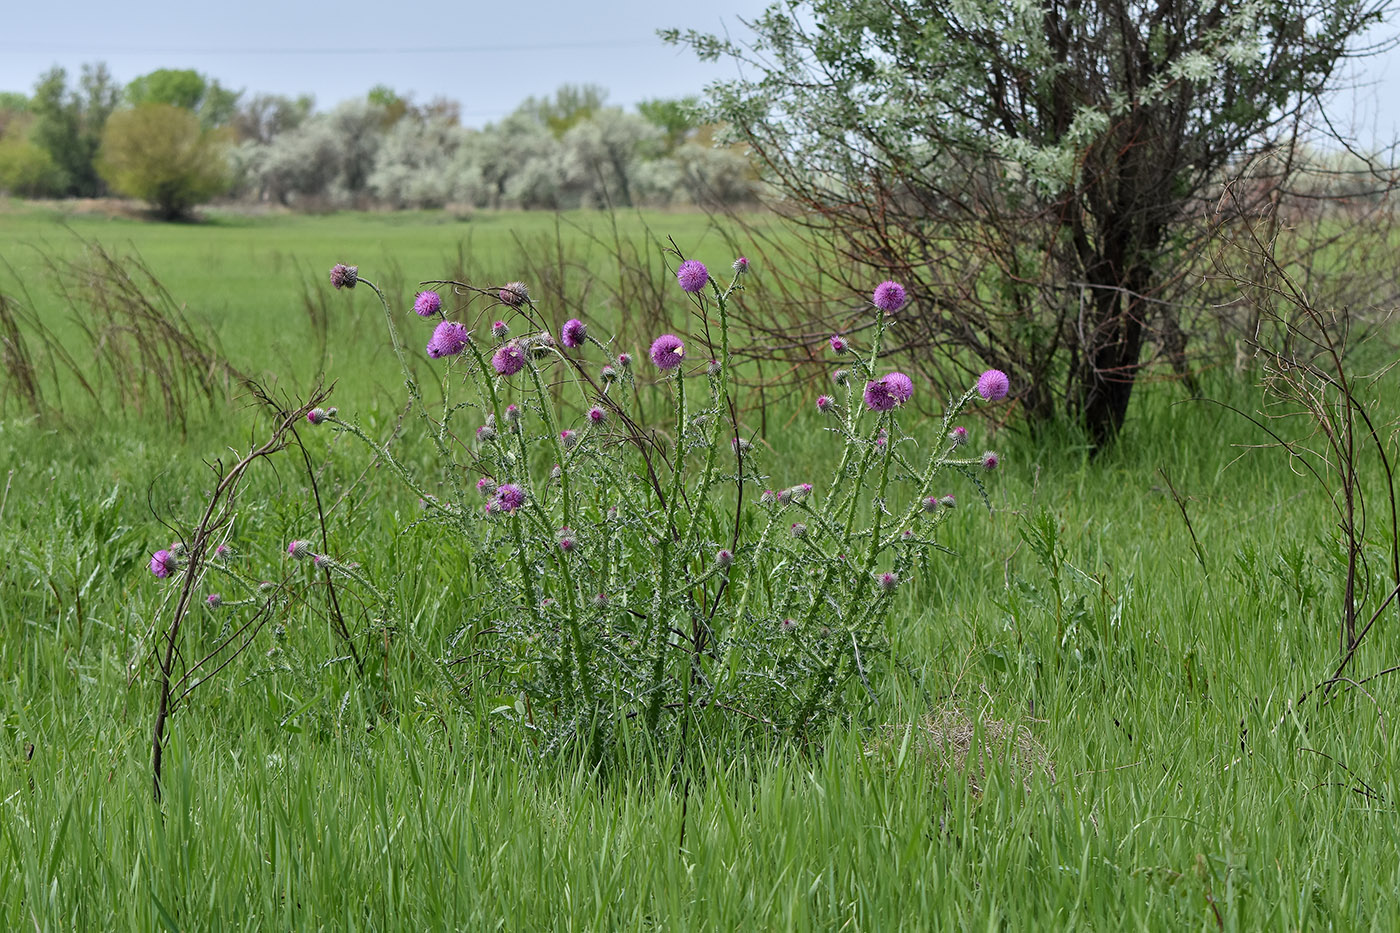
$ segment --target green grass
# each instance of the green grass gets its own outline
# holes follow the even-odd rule
[[[431,661],[460,623],[471,588],[449,539],[412,528],[418,507],[348,443],[307,434],[333,514],[332,538],[409,607],[392,644],[367,643],[367,675],[355,676],[318,613],[297,608],[174,715],[163,805],[150,802],[149,745],[153,698],[148,631],[170,589],[145,572],[147,554],[170,540],[156,516],[191,521],[209,481],[201,460],[247,444],[259,416],[236,403],[175,436],[153,418],[11,417],[0,423],[0,480],[9,482],[0,529],[0,929],[656,929],[1394,929],[1400,921],[1392,680],[1289,710],[1334,658],[1342,576],[1327,503],[1275,452],[1243,449],[1262,438],[1238,417],[1157,383],[1138,392],[1121,445],[1092,462],[1071,441],[972,427],[973,443],[1003,452],[989,513],[964,486],[933,576],[903,590],[890,634],[908,671],[891,679],[879,705],[808,753],[689,762],[690,790],[641,753],[599,776],[533,757],[491,711],[511,698],[451,690]],[[229,358],[298,390],[311,381],[311,330],[299,294],[337,259],[404,271],[403,293],[456,260],[458,241],[469,235],[468,271],[490,282],[516,278],[510,234],[549,235],[554,219],[513,213],[455,223],[434,214],[233,219],[185,228],[74,217],[80,235],[136,247],[176,297],[218,332]],[[1053,761],[1054,781],[993,760],[975,782],[875,727],[950,707],[1027,728]],[[359,293],[342,296],[328,342],[341,410],[384,433],[396,418],[393,365],[373,306]],[[254,475],[236,539],[252,573],[313,515],[294,463]],[[29,209],[0,216],[0,250],[43,308],[56,309],[26,245],[72,246],[51,215]],[[819,473],[837,447],[795,403],[770,412],[772,463]],[[728,255],[698,217],[658,216],[649,223],[707,261]],[[1387,668],[1400,649],[1400,625],[1387,616],[1362,651],[1357,675]],[[1211,394],[1248,408],[1259,401],[1248,377],[1210,374]],[[203,611],[192,616],[192,645],[214,636],[223,620]],[[1163,473],[1184,497],[1205,565],[1203,570]],[[1036,530],[1056,536],[1055,560],[1036,559]]]

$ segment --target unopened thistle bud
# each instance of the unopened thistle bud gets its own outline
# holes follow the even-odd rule
[[[761,505],[771,505],[778,501],[778,495],[774,490],[768,489],[761,494],[759,500]]]
[[[595,609],[603,610],[608,607],[610,600],[607,594],[601,592],[594,595],[591,601]]]
[[[844,369],[837,369],[832,374],[832,379],[835,384],[845,386],[849,384],[850,374],[848,370]]]
[[[625,369],[629,369],[631,365],[632,359],[631,355],[627,353],[620,353],[617,358],[617,363],[620,368]]]
[[[509,335],[510,329],[507,323],[498,319],[492,325],[492,334],[497,339],[504,339]]]
[[[618,377],[617,370],[611,365],[604,365],[601,370],[601,377],[605,383],[613,383]]]
[[[306,420],[313,425],[320,425],[326,421],[328,414],[324,408],[317,407],[309,410],[306,415]]]
[[[311,553],[311,542],[301,539],[294,539],[289,544],[287,548],[287,552],[289,556],[295,559],[301,559],[307,556]]]
[[[575,552],[579,546],[576,538],[572,533],[569,527],[566,526],[560,530],[558,541],[559,548],[563,553],[568,554]]]
[[[948,438],[955,447],[961,446],[967,442],[968,433],[966,428],[962,426],[956,426],[948,433]]]
[[[569,450],[576,446],[578,442],[578,436],[576,432],[570,429],[566,429],[560,432],[560,439],[563,449]]]
[[[808,528],[806,524],[801,522],[796,522],[791,525],[790,531],[793,537],[798,539],[805,538],[808,532]]]
[[[601,407],[596,406],[589,409],[587,413],[587,417],[590,424],[596,427],[604,424],[607,419],[607,412]]]
[[[791,634],[797,627],[797,622],[791,618],[784,618],[779,625],[780,631],[784,634]]]
[[[732,267],[735,273],[739,275],[744,275],[749,272],[750,262],[747,258],[741,256],[735,260]]]
[[[732,439],[731,444],[732,449],[738,453],[746,453],[751,450],[752,446],[751,442],[744,438],[737,437]]]
[[[715,564],[722,569],[726,569],[732,565],[733,561],[733,553],[727,549],[721,549],[716,553],[715,560]]]
[[[507,284],[499,290],[498,296],[502,303],[516,308],[529,299],[529,289],[524,283],[517,281]]]
[[[999,465],[999,456],[994,451],[987,451],[982,455],[981,462],[983,469],[989,472],[996,470]]]
[[[942,496],[939,500],[942,507],[951,509],[956,507],[956,497],[950,494]]]
[[[829,340],[829,344],[833,352],[839,355],[846,353],[849,348],[849,344],[847,340],[840,335],[832,335]]]
[[[836,407],[834,400],[830,396],[822,395],[817,399],[816,404],[818,411],[824,414],[828,414],[834,411]]]
[[[497,485],[493,480],[487,477],[482,477],[477,481],[476,486],[477,491],[483,496],[488,497],[492,496],[496,491]]]
[[[223,603],[223,599],[220,593],[211,593],[206,598],[206,604],[211,609],[218,609]]]
[[[707,363],[707,374],[712,377],[718,376],[722,370],[722,366],[718,360],[712,359]]]
[[[887,592],[893,591],[897,586],[899,582],[898,575],[892,572],[887,572],[879,575],[877,579],[877,584],[882,591]]]
[[[937,512],[940,504],[939,498],[935,496],[930,496],[922,500],[921,507],[924,512],[932,514]]]

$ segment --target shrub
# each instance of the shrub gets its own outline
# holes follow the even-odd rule
[[[147,201],[163,219],[176,219],[187,215],[192,207],[206,202],[229,188],[229,171],[222,135],[201,128],[199,119],[193,112],[166,104],[145,104],[113,115],[108,121],[99,158],[99,169],[104,179],[118,192]]]

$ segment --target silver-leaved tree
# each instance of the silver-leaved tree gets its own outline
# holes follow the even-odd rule
[[[899,340],[933,366],[994,366],[1012,375],[1013,391],[1034,423],[1065,414],[1101,446],[1122,426],[1134,383],[1154,341],[1178,365],[1185,361],[1181,316],[1210,210],[1226,178],[1257,156],[1297,142],[1304,118],[1337,83],[1341,61],[1361,52],[1362,33],[1383,19],[1390,0],[938,0],[781,0],[752,22],[748,42],[677,29],[662,35],[708,59],[736,59],[744,77],[711,85],[704,113],[750,146],[778,194],[817,244],[851,261],[853,280],[859,266],[875,265],[912,287],[914,306]],[[1286,185],[1290,162],[1280,158],[1271,181],[1252,190],[1261,200]]]

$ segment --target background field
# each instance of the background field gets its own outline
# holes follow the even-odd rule
[[[350,445],[308,434],[330,500],[336,549],[397,590],[405,637],[370,651],[369,676],[356,678],[326,627],[310,614],[286,618],[175,716],[164,805],[149,801],[150,671],[143,649],[168,589],[145,570],[150,552],[171,540],[160,520],[192,521],[209,477],[201,462],[246,445],[260,416],[242,396],[192,413],[185,432],[169,428],[156,405],[140,411],[82,403],[35,418],[9,398],[0,430],[0,555],[0,927],[7,929],[661,929],[1394,928],[1400,920],[1392,682],[1382,678],[1295,713],[1289,707],[1333,661],[1343,569],[1327,501],[1241,417],[1164,382],[1141,387],[1119,446],[1090,462],[1072,437],[1038,437],[970,422],[974,446],[1002,451],[988,512],[965,487],[944,542],[955,552],[902,594],[890,634],[904,668],[879,703],[810,754],[693,762],[689,804],[664,763],[594,775],[535,758],[493,731],[492,697],[463,700],[432,659],[455,629],[472,586],[450,540],[411,527],[418,507]],[[343,413],[383,436],[398,416],[397,374],[370,294],[332,294],[324,273],[334,261],[356,262],[403,304],[417,282],[463,270],[476,281],[501,283],[555,249],[566,290],[615,273],[606,243],[590,242],[579,227],[613,236],[603,215],[421,214],[214,218],[204,225],[161,226],[12,206],[0,212],[0,292],[23,298],[73,348],[93,322],[58,301],[45,257],[80,257],[83,237],[140,256],[233,365],[301,394],[323,368]],[[257,476],[238,535],[239,559],[277,573],[277,553],[313,516],[299,475],[266,471]],[[835,450],[803,397],[773,403],[767,415],[770,463],[819,472]],[[696,215],[625,217],[620,234],[644,244],[644,225],[715,267],[733,258],[725,236]],[[988,752],[962,769],[900,726],[931,716]],[[1205,373],[1210,395],[1249,411],[1261,404],[1254,375],[1227,367]],[[1358,677],[1390,666],[1400,645],[1400,627],[1386,617],[1363,649]],[[212,637],[224,620],[201,613],[197,634]],[[1392,376],[1374,388],[1394,419]],[[310,305],[329,308],[324,347]],[[598,289],[597,321],[620,316]],[[1199,552],[1168,487],[1183,496]],[[1028,778],[1022,764],[1039,750],[1046,757]],[[924,398],[941,399],[951,387],[920,386]]]

